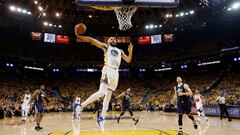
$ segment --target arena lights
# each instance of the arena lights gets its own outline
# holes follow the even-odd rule
[[[119,72],[129,72],[129,69],[119,69]]]
[[[25,69],[29,69],[34,70],[43,71],[45,69],[42,68],[29,66],[24,66]]]
[[[147,70],[143,69],[139,69],[140,72],[145,72]]]
[[[59,25],[53,24],[49,22],[45,22],[47,21],[43,22],[44,27],[45,26],[52,27],[57,27],[58,25],[58,28],[62,28],[62,25]]]
[[[53,69],[53,72],[59,72],[59,69]]]
[[[43,8],[40,6],[38,7],[39,11],[43,11]]]
[[[15,66],[11,63],[6,63],[6,66],[8,67],[12,67]]]
[[[182,70],[183,69],[186,69],[188,67],[185,63],[184,65],[181,65]]]
[[[240,7],[240,2],[238,2],[234,3],[231,7],[233,9],[239,9]]]
[[[166,14],[166,18],[172,18],[173,15],[171,14]]]
[[[46,15],[46,13],[43,13],[44,18]]]
[[[57,12],[55,15],[56,17],[60,17],[60,13]]]
[[[232,4],[227,10],[228,11],[236,10],[240,9],[240,2],[236,2]]]
[[[170,67],[166,68],[156,69],[154,69],[155,72],[168,71],[173,69]]]
[[[180,13],[175,15],[176,18],[190,15],[192,15],[196,12],[193,10],[188,11],[190,12],[180,12]]]
[[[222,62],[220,61],[210,61],[212,62],[207,62],[199,63],[198,66],[203,66],[207,65],[218,64]]]
[[[234,58],[235,63],[236,62],[240,61],[240,57],[236,58]]]
[[[83,69],[79,68],[75,70],[78,72],[98,72],[100,70],[92,68]]]
[[[88,17],[91,18],[92,18],[92,15],[90,13]]]
[[[26,10],[27,9],[23,9],[19,7],[16,7],[12,5],[10,7],[9,5],[9,10],[13,12],[16,12],[14,11],[21,13],[31,15],[31,12]]]
[[[36,6],[38,3],[38,1],[35,0],[34,3]]]
[[[10,11],[16,11],[16,7],[15,6],[11,6],[9,7]]]
[[[148,29],[161,28],[162,27],[161,23],[160,25],[149,24],[151,25],[146,25],[145,28]]]

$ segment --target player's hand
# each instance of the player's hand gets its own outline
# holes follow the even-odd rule
[[[179,91],[178,96],[183,96],[185,94],[181,92],[180,93]]]
[[[175,100],[171,100],[170,103],[171,104],[175,104]]]
[[[133,44],[131,42],[128,47],[128,52],[132,52],[133,48]]]

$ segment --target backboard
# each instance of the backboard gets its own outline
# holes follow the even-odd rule
[[[131,5],[135,5],[139,7],[168,7],[177,6],[179,4],[179,0],[124,0],[126,1],[135,1],[130,4]],[[76,3],[80,5],[101,5],[116,6],[120,6],[125,5],[123,1],[123,0],[76,0]]]

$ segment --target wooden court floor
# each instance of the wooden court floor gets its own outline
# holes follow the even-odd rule
[[[132,121],[127,113],[120,122],[121,123],[117,125],[116,118],[120,112],[109,112],[105,124],[104,132],[100,130],[96,124],[96,116],[91,113],[83,113],[81,121],[71,121],[71,113],[52,113],[46,114],[42,122],[43,130],[37,131],[34,130],[35,123],[32,117],[28,118],[30,119],[25,125],[20,122],[21,118],[8,119],[0,120],[0,135],[177,135],[177,131],[178,127],[177,122],[177,114],[173,113],[153,112],[134,112],[134,116],[139,117],[139,123],[134,126]],[[183,128],[184,134],[193,135],[236,135],[240,134],[240,120],[235,119],[231,122],[228,122],[226,118],[221,121],[218,117],[209,117],[209,122],[202,120],[197,130],[194,129],[191,121],[184,115]]]

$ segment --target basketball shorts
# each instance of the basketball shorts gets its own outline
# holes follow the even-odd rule
[[[122,111],[126,111],[130,109],[131,109],[131,105],[129,104],[122,104]]]
[[[178,102],[177,107],[177,112],[182,114],[186,113],[187,114],[191,113],[191,109],[192,105],[191,101],[186,101],[184,102],[183,100],[182,102]]]
[[[102,72],[101,82],[104,82],[108,84],[109,85],[109,89],[113,91],[115,91],[117,87],[119,78],[119,74],[118,69],[115,69],[108,66],[104,66]]]
[[[196,107],[197,111],[201,113],[202,111],[203,113],[203,107],[202,103],[200,103],[196,102]]]
[[[34,110],[35,108],[35,113],[43,113],[44,111],[44,109],[42,103],[36,102],[35,101],[34,107],[35,105]]]
[[[23,103],[22,106],[22,111],[29,111],[30,106],[26,103]]]
[[[75,111],[80,110],[81,106],[82,105],[78,104],[75,103],[73,107],[73,111]]]

